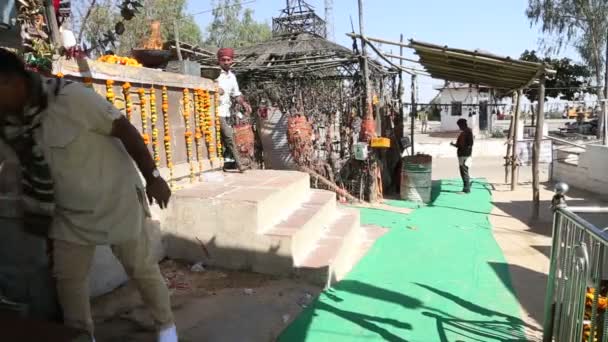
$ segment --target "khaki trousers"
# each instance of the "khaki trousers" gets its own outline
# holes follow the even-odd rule
[[[63,311],[65,325],[86,331],[93,335],[94,325],[91,314],[89,291],[89,273],[96,246],[92,245],[81,245],[59,240],[53,240],[53,271],[55,276],[59,301]],[[111,246],[113,252],[123,266],[127,274],[136,285],[144,302],[150,310],[159,330],[172,326],[175,323],[171,309],[168,289],[160,272],[158,264],[151,254],[149,234],[146,227],[142,227],[142,233],[139,239]]]

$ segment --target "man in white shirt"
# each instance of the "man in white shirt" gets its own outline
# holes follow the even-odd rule
[[[221,48],[218,52],[218,62],[221,68],[221,72],[217,80],[219,86],[220,98],[219,114],[220,118],[220,127],[223,144],[225,150],[231,153],[235,161],[235,165],[241,173],[247,168],[241,162],[240,156],[234,140],[233,128],[230,123],[232,101],[234,97],[245,110],[247,115],[250,115],[252,111],[250,106],[245,100],[239,88],[236,77],[231,70],[234,60],[234,50],[230,48]]]

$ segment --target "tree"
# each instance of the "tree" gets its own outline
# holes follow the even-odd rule
[[[592,73],[589,67],[582,64],[575,63],[569,58],[554,59],[547,57],[542,58],[538,57],[536,51],[525,50],[519,59],[538,63],[543,62],[551,67],[550,68],[556,71],[556,74],[546,80],[546,97],[550,97],[568,100],[575,100],[576,94],[587,93],[596,93],[593,89],[588,87]],[[538,86],[533,85],[526,91],[525,95],[531,102],[538,101]]]
[[[213,3],[214,7],[213,12],[213,20],[207,28],[205,44],[211,47],[240,47],[256,43],[267,40],[273,35],[270,26],[266,23],[260,23],[255,21],[253,17],[253,10],[249,9],[243,9],[241,0],[220,0]]]
[[[161,23],[163,40],[170,40],[174,38],[174,24],[177,23],[180,33],[180,41],[195,44],[200,44],[202,40],[201,31],[192,16],[185,14],[186,0],[141,0],[143,7],[133,19],[125,22],[125,32],[117,38],[115,53],[121,55],[129,55],[132,49],[142,46],[143,40],[147,39],[150,33],[150,22],[158,19]],[[90,14],[83,27],[84,16],[75,20],[82,25],[79,29],[83,30],[83,39],[91,45],[95,45],[105,32],[114,30],[114,26],[121,18],[120,14],[119,1],[115,0],[80,0],[81,8],[87,8],[86,4],[89,3]],[[77,16],[89,10],[80,10]],[[86,3],[83,7],[82,2]]]
[[[606,36],[608,25],[608,1],[604,0],[528,0],[528,7],[526,14],[533,24],[542,22],[542,31],[546,34],[554,36],[555,41],[550,44],[552,48],[559,49],[566,44],[574,46],[585,62],[589,64],[595,77],[596,86],[602,85],[602,73],[604,64],[603,51],[606,41]],[[600,117],[600,128],[605,123],[607,112]],[[598,98],[603,99],[605,94],[598,92]],[[598,130],[598,137],[602,131]]]

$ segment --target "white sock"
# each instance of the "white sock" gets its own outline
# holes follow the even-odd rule
[[[160,331],[158,337],[158,342],[178,342],[177,330],[175,325]]]

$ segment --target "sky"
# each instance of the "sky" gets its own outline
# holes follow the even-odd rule
[[[402,33],[406,39],[413,39],[451,47],[467,49],[480,49],[499,55],[514,57],[519,57],[524,50],[538,49],[542,34],[539,27],[531,25],[524,13],[529,0],[372,0],[364,0],[364,16],[365,32],[367,36],[397,41]],[[335,41],[347,47],[352,47],[352,40],[344,34],[351,31],[351,19],[358,32],[358,0],[334,0],[334,31]],[[272,17],[278,16],[280,10],[285,7],[286,0],[242,0],[246,7],[254,10],[254,17],[259,21],[271,23]],[[431,100],[437,92],[434,88],[444,82],[426,77],[419,77],[418,87],[419,91],[418,98],[419,103],[425,103]],[[195,13],[212,9],[212,0],[188,0],[188,13]],[[212,21],[211,13],[204,13],[194,16],[202,30]],[[324,0],[309,0],[308,3],[314,7],[320,17],[324,18]],[[580,60],[572,49],[567,49],[558,55]],[[398,48],[386,45],[382,48],[387,52],[399,53]],[[405,49],[404,53],[406,57],[417,59],[412,49]],[[421,69],[420,65],[409,62],[405,65]]]

